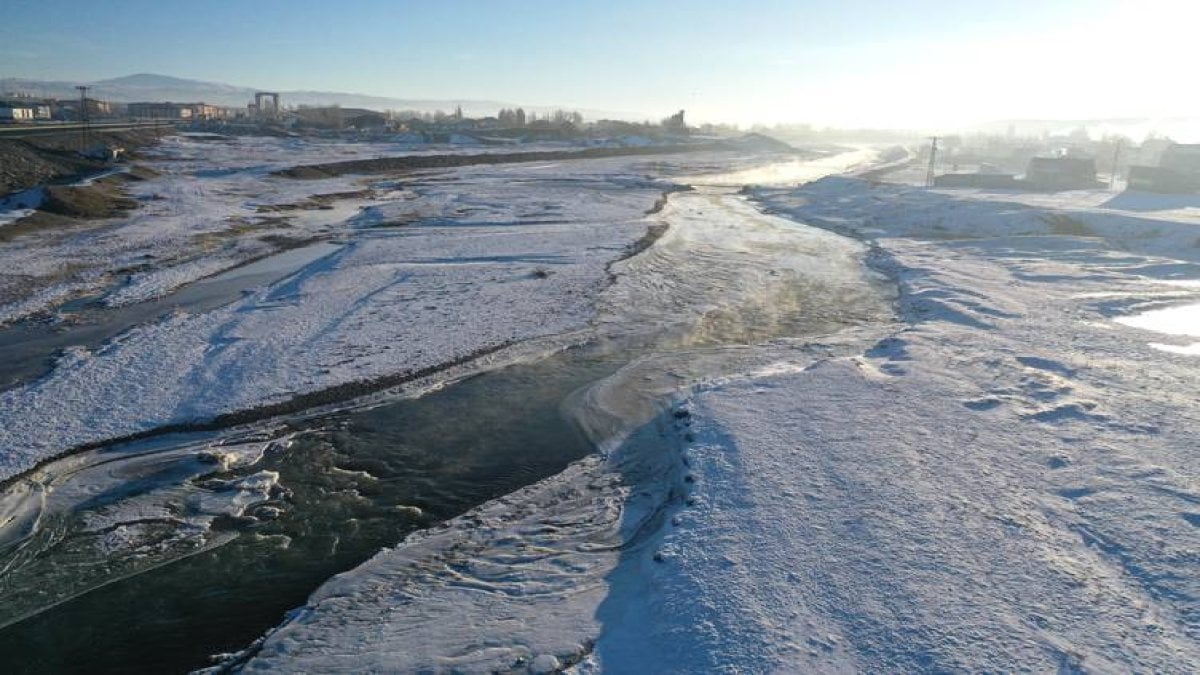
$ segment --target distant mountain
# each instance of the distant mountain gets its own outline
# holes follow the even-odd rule
[[[0,95],[14,93],[42,97],[73,98],[79,95],[75,85],[84,84],[91,87],[89,95],[102,100],[125,103],[139,101],[199,102],[232,107],[242,107],[251,102],[256,91],[276,91],[269,88],[264,89],[187,79],[155,74],[144,73],[91,82],[45,81],[16,78],[0,78]],[[401,99],[352,93],[313,91],[279,91],[282,106],[308,105],[312,106],[331,105],[379,110],[453,111],[459,105],[466,114],[472,116],[494,115],[502,108],[512,108],[518,105],[499,101],[466,99],[456,100]],[[595,110],[578,110],[588,119],[604,118],[638,120],[648,118],[643,114]],[[556,106],[524,106],[527,111],[543,113],[553,110]]]

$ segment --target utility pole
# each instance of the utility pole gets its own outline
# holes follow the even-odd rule
[[[89,87],[85,85],[79,85],[75,87],[80,93],[79,120],[81,124],[80,149],[81,153],[87,151],[89,140],[89,117],[87,105],[87,92]]]
[[[938,147],[937,145],[939,138],[935,136],[930,138],[931,142],[930,155],[926,178],[926,187],[933,187],[935,180],[935,164]]]
[[[1115,183],[1118,172],[1118,164],[1122,143],[1122,139],[1117,139],[1114,151],[1112,165],[1112,170],[1110,176],[1110,180],[1109,187],[1110,191],[1115,190]]]

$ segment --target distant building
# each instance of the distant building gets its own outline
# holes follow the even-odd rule
[[[1096,177],[1095,159],[1068,157],[1034,157],[1029,160],[1024,180],[1028,187],[1037,190],[1058,190],[1087,189],[1101,187]]]
[[[32,110],[32,120],[48,120],[52,119],[52,106],[53,102],[45,99],[41,99],[26,95],[18,94],[8,94],[0,98],[0,107],[7,108],[28,108]],[[6,116],[5,119],[11,119]]]
[[[1129,172],[1125,189],[1134,191],[1173,194],[1189,194],[1200,192],[1200,178],[1168,168],[1148,166],[1131,166]]]
[[[0,102],[0,122],[32,122],[35,118],[35,109],[31,106],[14,103]]]
[[[138,119],[160,119],[189,121],[193,119],[194,111],[193,104],[186,104],[166,102],[138,102],[129,103],[127,107],[129,116]]]
[[[1159,161],[1159,166],[1186,174],[1200,175],[1200,144],[1172,144],[1163,151]]]
[[[191,109],[191,119],[196,120],[211,120],[222,119],[227,116],[225,109],[215,105],[211,105],[202,102],[198,103],[185,104]]]
[[[87,98],[83,101],[88,119],[92,120],[110,117],[114,114],[114,105],[110,102],[91,98]],[[63,99],[58,101],[59,119],[80,120],[80,99]]]
[[[1130,168],[1127,184],[1127,190],[1175,194],[1191,194],[1200,192],[1200,144],[1172,144],[1162,149],[1157,166],[1134,166]]]
[[[1013,175],[1001,173],[951,173],[938,176],[934,179],[934,187],[947,188],[1013,189],[1019,188],[1020,184]]]
[[[388,121],[383,115],[375,113],[367,113],[348,118],[345,123],[351,127],[360,130],[381,130],[387,127]]]

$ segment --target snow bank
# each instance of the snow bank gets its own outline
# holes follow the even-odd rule
[[[1161,212],[1143,208],[1135,211],[1115,208],[1113,194],[1102,191],[1065,192],[1052,195],[999,192],[932,190],[892,184],[877,184],[854,178],[831,176],[797,189],[759,188],[752,192],[768,211],[788,214],[796,219],[859,238],[900,237],[943,239],[1045,236],[1099,237],[1119,249],[1189,261],[1200,261],[1200,212],[1174,210],[1170,195],[1163,196]]]

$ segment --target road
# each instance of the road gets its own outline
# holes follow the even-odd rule
[[[68,132],[77,132],[82,130],[86,127],[90,132],[111,131],[120,131],[141,128],[167,128],[171,126],[171,122],[163,121],[124,121],[120,122],[96,122],[85,125],[80,123],[60,123],[0,126],[0,139],[7,138],[17,138],[52,135]]]

